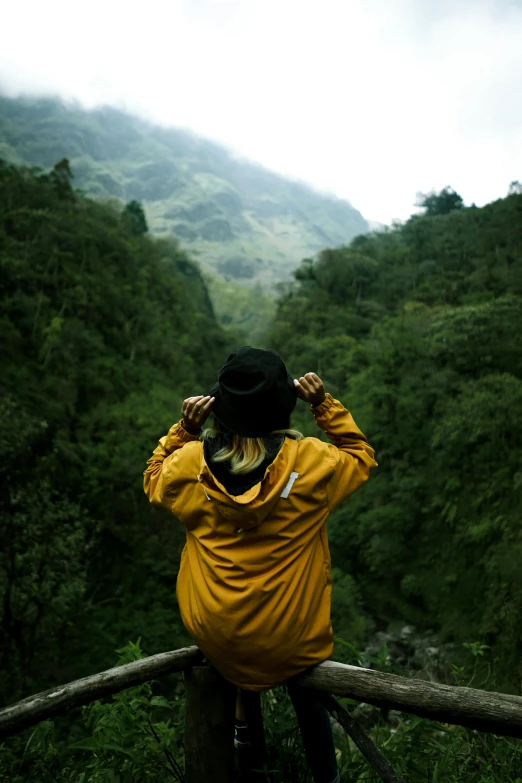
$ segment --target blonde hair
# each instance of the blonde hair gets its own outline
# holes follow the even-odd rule
[[[212,458],[214,462],[224,462],[229,461],[231,474],[239,475],[249,473],[259,466],[267,457],[266,439],[262,437],[245,437],[234,434],[232,444],[219,449]],[[268,437],[280,436],[282,442],[286,436],[298,441],[304,438],[303,434],[295,429],[289,428],[271,432]],[[212,439],[223,432],[216,421],[213,427],[204,431],[202,435],[202,439]]]

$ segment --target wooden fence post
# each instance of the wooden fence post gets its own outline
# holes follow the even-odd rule
[[[234,724],[236,693],[236,688],[229,683],[211,666],[195,666],[183,672],[186,692],[186,717],[184,738],[185,756],[185,783],[234,783]]]

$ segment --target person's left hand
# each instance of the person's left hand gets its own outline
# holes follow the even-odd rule
[[[191,397],[184,400],[181,410],[182,416],[182,425],[185,430],[192,434],[198,433],[209,415],[211,406],[215,399],[214,397],[198,395],[200,396]]]

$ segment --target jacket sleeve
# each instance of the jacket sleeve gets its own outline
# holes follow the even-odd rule
[[[172,492],[179,470],[176,469],[179,456],[179,450],[188,443],[198,441],[199,437],[188,433],[179,422],[171,427],[167,435],[161,438],[157,447],[147,463],[147,468],[144,473],[144,490],[151,503],[171,510],[172,504]]]
[[[332,510],[357,489],[368,479],[371,470],[376,467],[377,463],[374,459],[374,451],[368,443],[366,438],[356,425],[353,418],[340,402],[335,399],[328,393],[325,400],[321,405],[311,408],[317,425],[324,431],[331,442],[328,448],[329,454],[333,467],[327,486],[328,507]]]

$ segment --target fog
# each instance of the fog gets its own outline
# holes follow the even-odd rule
[[[0,90],[9,93],[56,94],[92,106],[110,104],[136,112],[158,123],[189,128],[279,172],[349,199],[368,218],[387,223],[411,215],[417,192],[453,186],[467,202],[480,205],[506,194],[510,181],[522,177],[522,1],[481,0],[315,0],[151,0],[143,5],[120,0],[92,0],[88,5],[57,0],[20,0],[3,8],[0,36]]]

